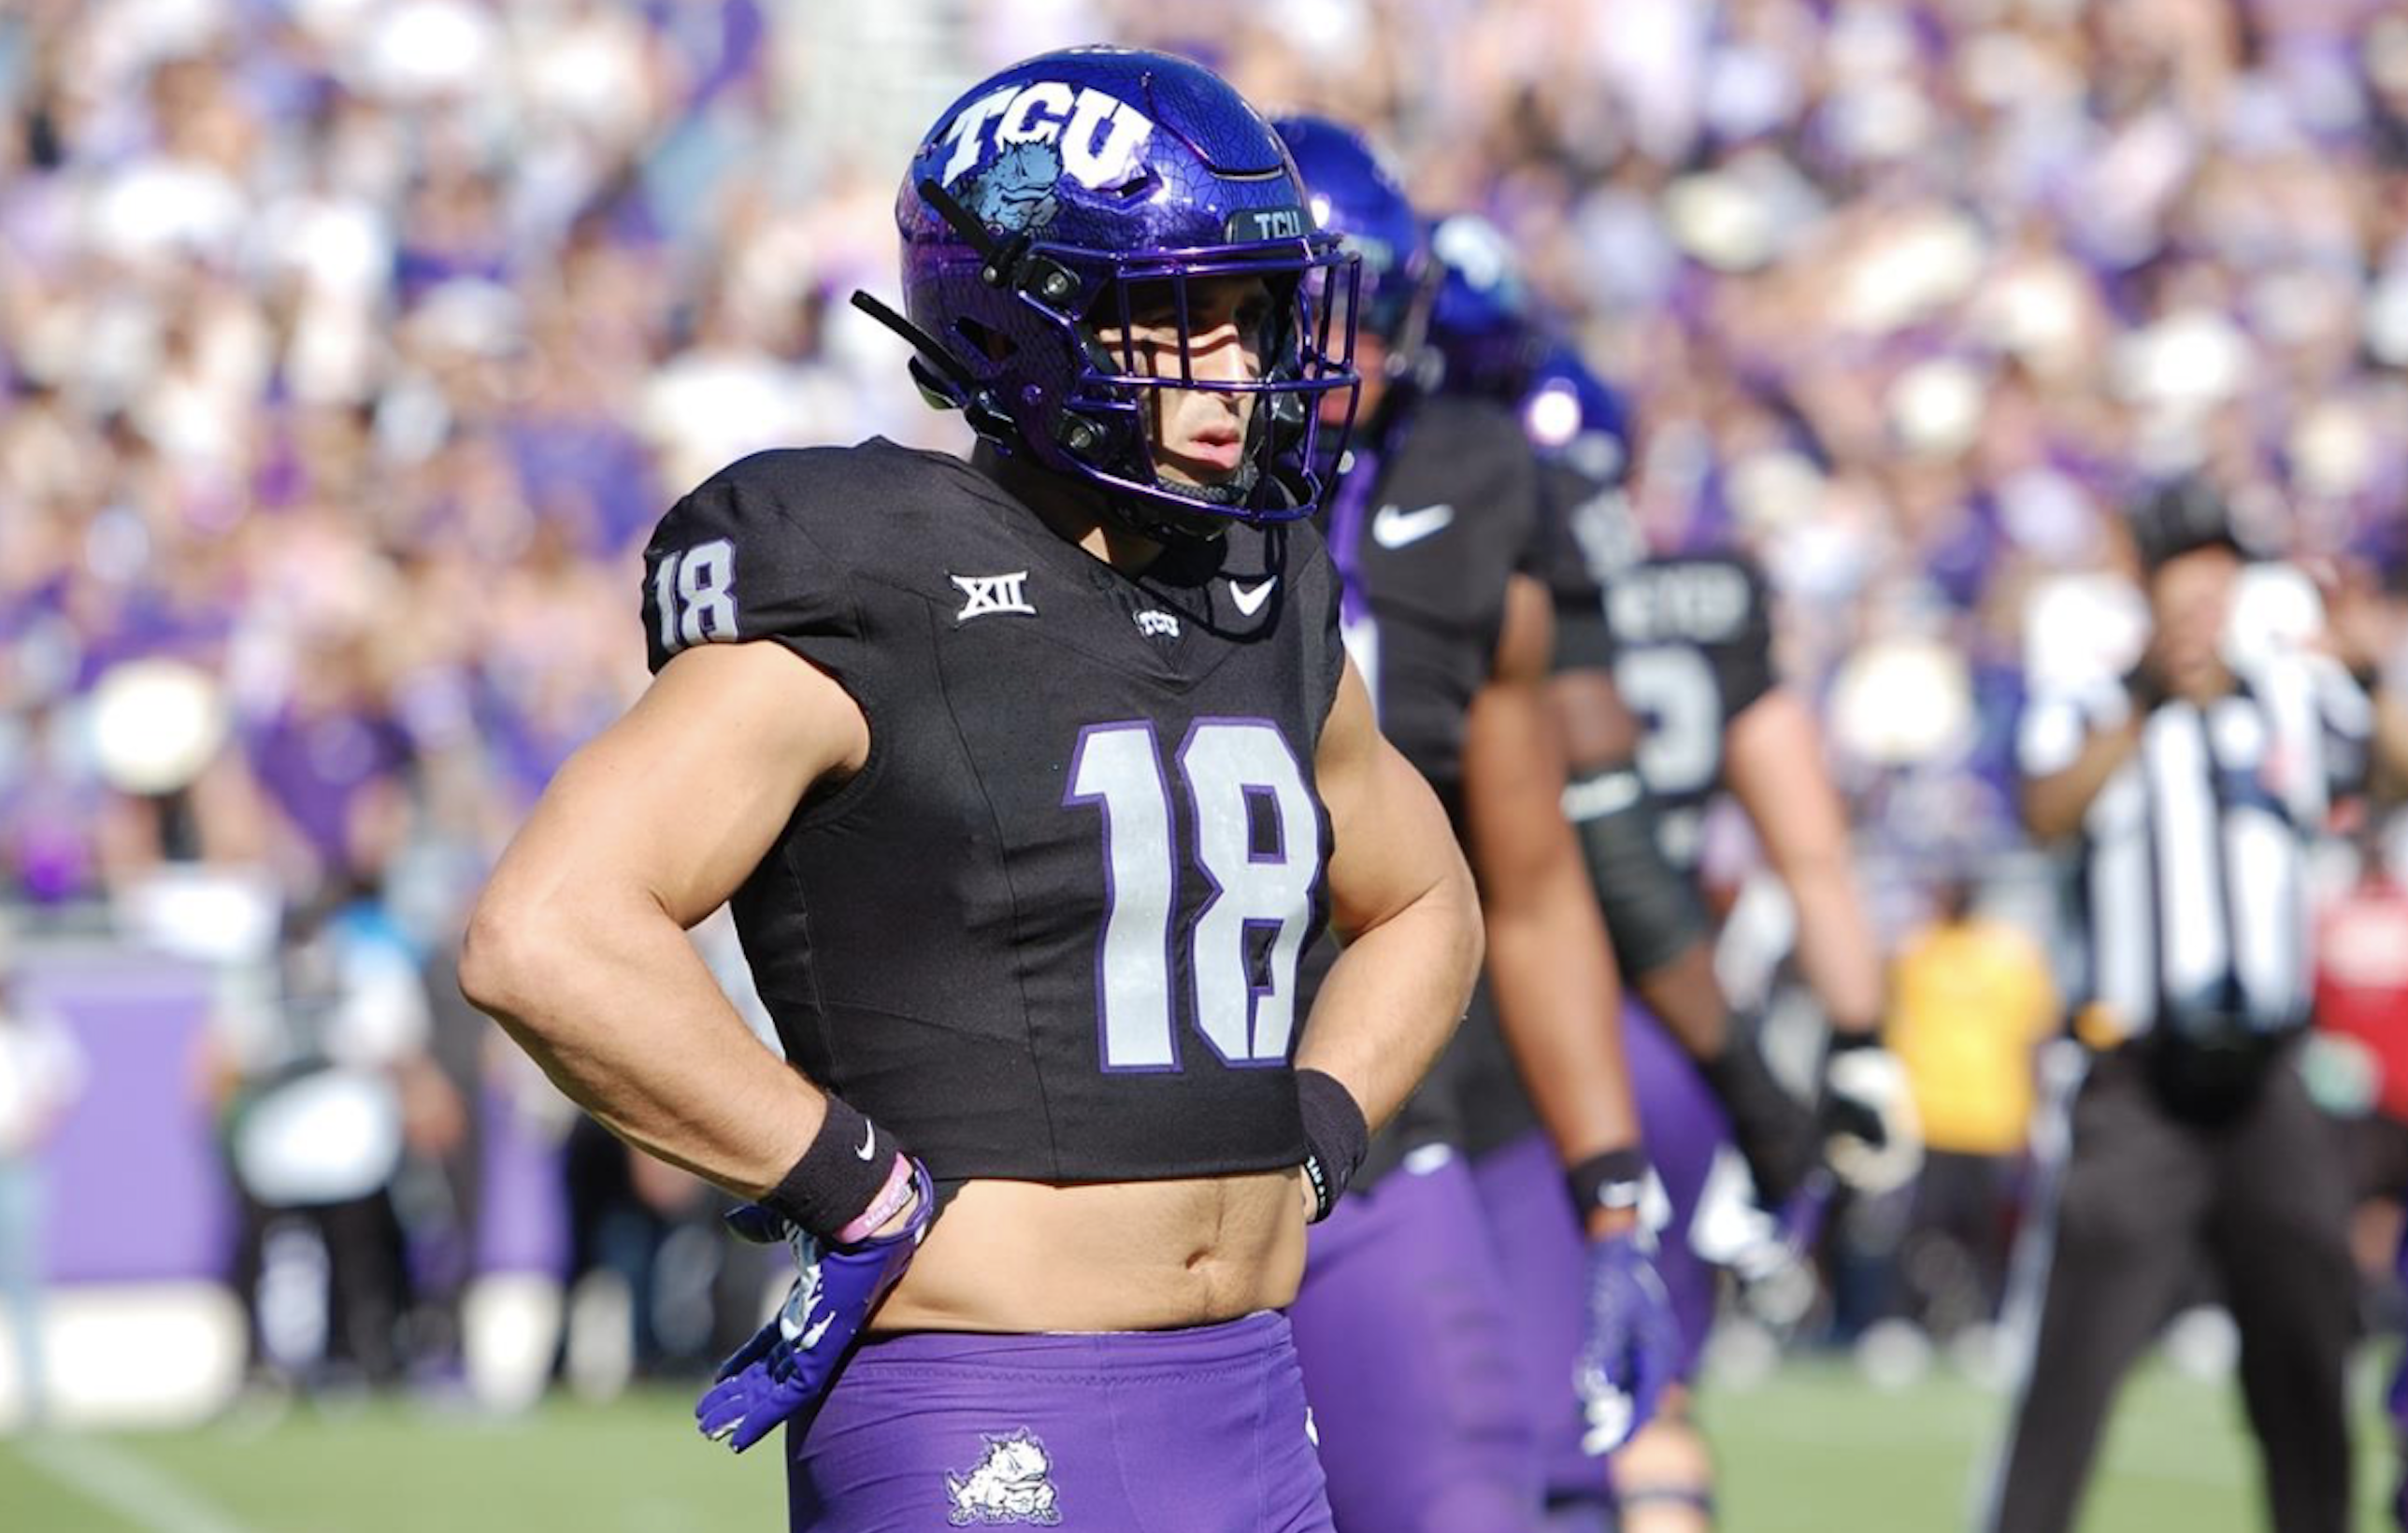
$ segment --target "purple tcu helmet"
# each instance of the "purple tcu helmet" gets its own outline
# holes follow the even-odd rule
[[[1519,406],[1526,435],[1542,452],[1565,455],[1579,469],[1600,480],[1619,482],[1627,469],[1630,430],[1628,413],[1619,395],[1600,379],[1569,342],[1558,340],[1545,349],[1533,366]]]
[[[1342,236],[1346,247],[1361,257],[1361,326],[1390,348],[1392,371],[1419,360],[1434,274],[1421,222],[1388,166],[1359,132],[1326,118],[1289,114],[1273,123],[1302,174],[1317,225]]]
[[[1444,383],[1447,389],[1512,404],[1526,396],[1546,347],[1543,326],[1509,240],[1490,221],[1475,213],[1456,213],[1437,221],[1428,234],[1428,245],[1440,273],[1430,318],[1430,340],[1443,360]]]
[[[1320,395],[1356,387],[1351,328],[1340,330],[1316,294],[1331,286],[1350,295],[1357,265],[1312,223],[1295,165],[1263,118],[1218,77],[1190,61],[1156,52],[1096,47],[1054,52],[1026,61],[977,85],[944,113],[915,154],[897,200],[906,322],[856,294],[856,302],[905,334],[920,351],[911,371],[935,404],[963,409],[974,431],[997,448],[1107,492],[1115,514],[1150,532],[1211,537],[1235,519],[1275,523],[1310,515],[1324,488],[1314,469]],[[1149,428],[1154,391],[1187,389],[1256,395],[1238,473],[1227,485],[1198,487],[1164,481],[1154,465]],[[1191,284],[1223,276],[1260,276],[1272,292],[1259,377],[1245,381],[1196,379],[1188,322]],[[1166,312],[1178,320],[1180,366],[1171,376],[1141,371],[1131,321]],[[1125,337],[1116,349],[1099,338],[1108,327]]]

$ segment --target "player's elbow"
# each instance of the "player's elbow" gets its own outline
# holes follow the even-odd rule
[[[473,909],[465,932],[457,972],[462,996],[480,1010],[504,1022],[527,1014],[529,998],[545,992],[567,962],[566,939],[539,903],[489,888]]]

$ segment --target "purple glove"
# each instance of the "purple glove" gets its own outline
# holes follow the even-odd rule
[[[1584,1452],[1599,1457],[1617,1449],[1652,1417],[1662,1391],[1670,1383],[1678,1350],[1677,1325],[1666,1290],[1638,1236],[1622,1234],[1595,1240],[1589,1245],[1585,1283],[1586,1335],[1574,1368],[1574,1385],[1587,1426],[1582,1441]]]
[[[916,1200],[906,1229],[843,1246],[824,1241],[756,1204],[743,1205],[726,1217],[738,1236],[761,1245],[784,1240],[792,1250],[800,1274],[777,1315],[718,1368],[715,1384],[698,1401],[695,1415],[702,1434],[740,1453],[820,1398],[874,1309],[904,1271],[937,1214],[933,1185],[925,1167],[913,1160],[911,1169]]]

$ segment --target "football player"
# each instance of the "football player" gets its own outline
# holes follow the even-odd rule
[[[1439,792],[1468,847],[1488,930],[1487,985],[1457,1048],[1377,1149],[1354,1196],[1314,1233],[1306,1282],[1294,1313],[1338,1525],[1344,1529],[1537,1529],[1544,1519],[1539,1411],[1550,1411],[1600,1456],[1644,1419],[1670,1362],[1671,1321],[1634,1228],[1645,1166],[1614,1029],[1615,984],[1608,946],[1561,801],[1565,767],[1542,692],[1552,643],[1549,597],[1531,571],[1541,543],[1535,459],[1511,414],[1486,402],[1429,393],[1422,341],[1431,275],[1412,208],[1358,135],[1320,118],[1281,118],[1277,127],[1298,161],[1320,226],[1340,232],[1364,263],[1359,300],[1363,419],[1328,512],[1328,537],[1345,580],[1345,639],[1386,734]],[[1528,1181],[1491,1192],[1476,1182],[1454,1087],[1501,1033],[1554,1137]],[[1496,1221],[1539,1222],[1563,1255],[1568,1340],[1551,1390],[1535,1398],[1512,1366],[1512,1282],[1497,1266]]]
[[[1762,580],[1736,557],[1652,562],[1619,493],[1628,440],[1618,401],[1538,322],[1501,236],[1479,220],[1459,216],[1441,222],[1431,240],[1443,270],[1432,324],[1448,390],[1513,402],[1541,457],[1555,543],[1546,570],[1560,621],[1550,691],[1572,767],[1564,807],[1576,825],[1622,968],[1640,1000],[1624,1017],[1624,1035],[1649,1152],[1670,1204],[1657,1261],[1680,1320],[1679,1377],[1692,1377],[1714,1316],[1717,1282],[1691,1235],[1710,1187],[1733,1185],[1714,1166],[1725,1143],[1736,1144],[1766,1210],[1811,1221],[1817,1204],[1793,1202],[1827,1155],[1853,1180],[1880,1186],[1912,1172],[1913,1150],[1900,1071],[1876,1048],[1880,967],[1850,875],[1843,810],[1825,771],[1811,714],[1773,686]],[[1709,922],[1695,885],[1696,817],[1722,781],[1725,737],[1748,769],[1730,778],[1800,909],[1801,956],[1835,1024],[1818,1113],[1811,1113],[1772,1078],[1713,975]],[[1688,1418],[1686,1386],[1675,1386],[1612,1466],[1623,1526],[1637,1533],[1676,1533],[1711,1525],[1711,1465]],[[1544,1318],[1563,1307],[1547,1301],[1546,1274],[1561,1267],[1539,1245],[1508,1247],[1506,1267],[1523,1288],[1516,1312]],[[1560,1439],[1549,1455],[1551,1496],[1575,1509],[1595,1485],[1573,1446]],[[1470,1094],[1476,1134],[1494,1140],[1527,1116],[1505,1089]],[[1528,1137],[1481,1163],[1499,1175],[1534,1153]],[[1525,1328],[1536,1360],[1560,1355],[1565,1341]]]
[[[643,611],[655,681],[632,711],[565,766],[498,867],[473,916],[462,982],[584,1108],[631,1142],[749,1197],[743,1231],[794,1245],[799,1278],[781,1314],[730,1361],[696,1412],[705,1431],[743,1449],[783,1423],[793,1525],[847,1531],[1010,1522],[1125,1530],[1175,1505],[1181,1527],[1243,1533],[1329,1526],[1287,1321],[1307,1238],[1459,1017],[1482,948],[1470,881],[1434,795],[1380,737],[1338,636],[1338,577],[1309,519],[1323,492],[1312,450],[1351,414],[1350,322],[1312,300],[1351,290],[1354,262],[1312,229],[1294,165],[1261,117],[1213,74],[1162,53],[1083,49],[1041,56],[985,80],[947,110],[917,150],[897,201],[905,313],[857,297],[914,344],[914,379],[978,434],[970,462],[884,443],[759,454],[716,474],[670,510],[647,550]],[[754,1043],[682,936],[727,900],[788,1062]],[[1297,971],[1326,919],[1347,941],[1306,1012]]]

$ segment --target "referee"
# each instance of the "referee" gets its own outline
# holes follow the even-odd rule
[[[2221,503],[2201,486],[2185,483],[2145,500],[2131,519],[2154,628],[2142,663],[2118,683],[2030,700],[2019,730],[2025,822],[2036,838],[2065,853],[2084,1072],[2043,1182],[2042,1206],[2025,1237],[2008,1323],[2028,1348],[2023,1383],[1984,1526],[1997,1533],[2059,1533],[2070,1526],[2113,1394],[2203,1256],[2216,1273],[2242,1335],[2241,1377],[2277,1533],[2344,1533],[2351,1484],[2344,1381],[2357,1292],[2348,1241],[2349,1178],[2335,1135],[2310,1101],[2294,1064],[2310,989],[2305,853],[2336,793],[2362,778],[2376,717],[2367,691],[2339,663],[2298,654],[2262,665],[2228,660],[2227,620],[2245,558]]]

